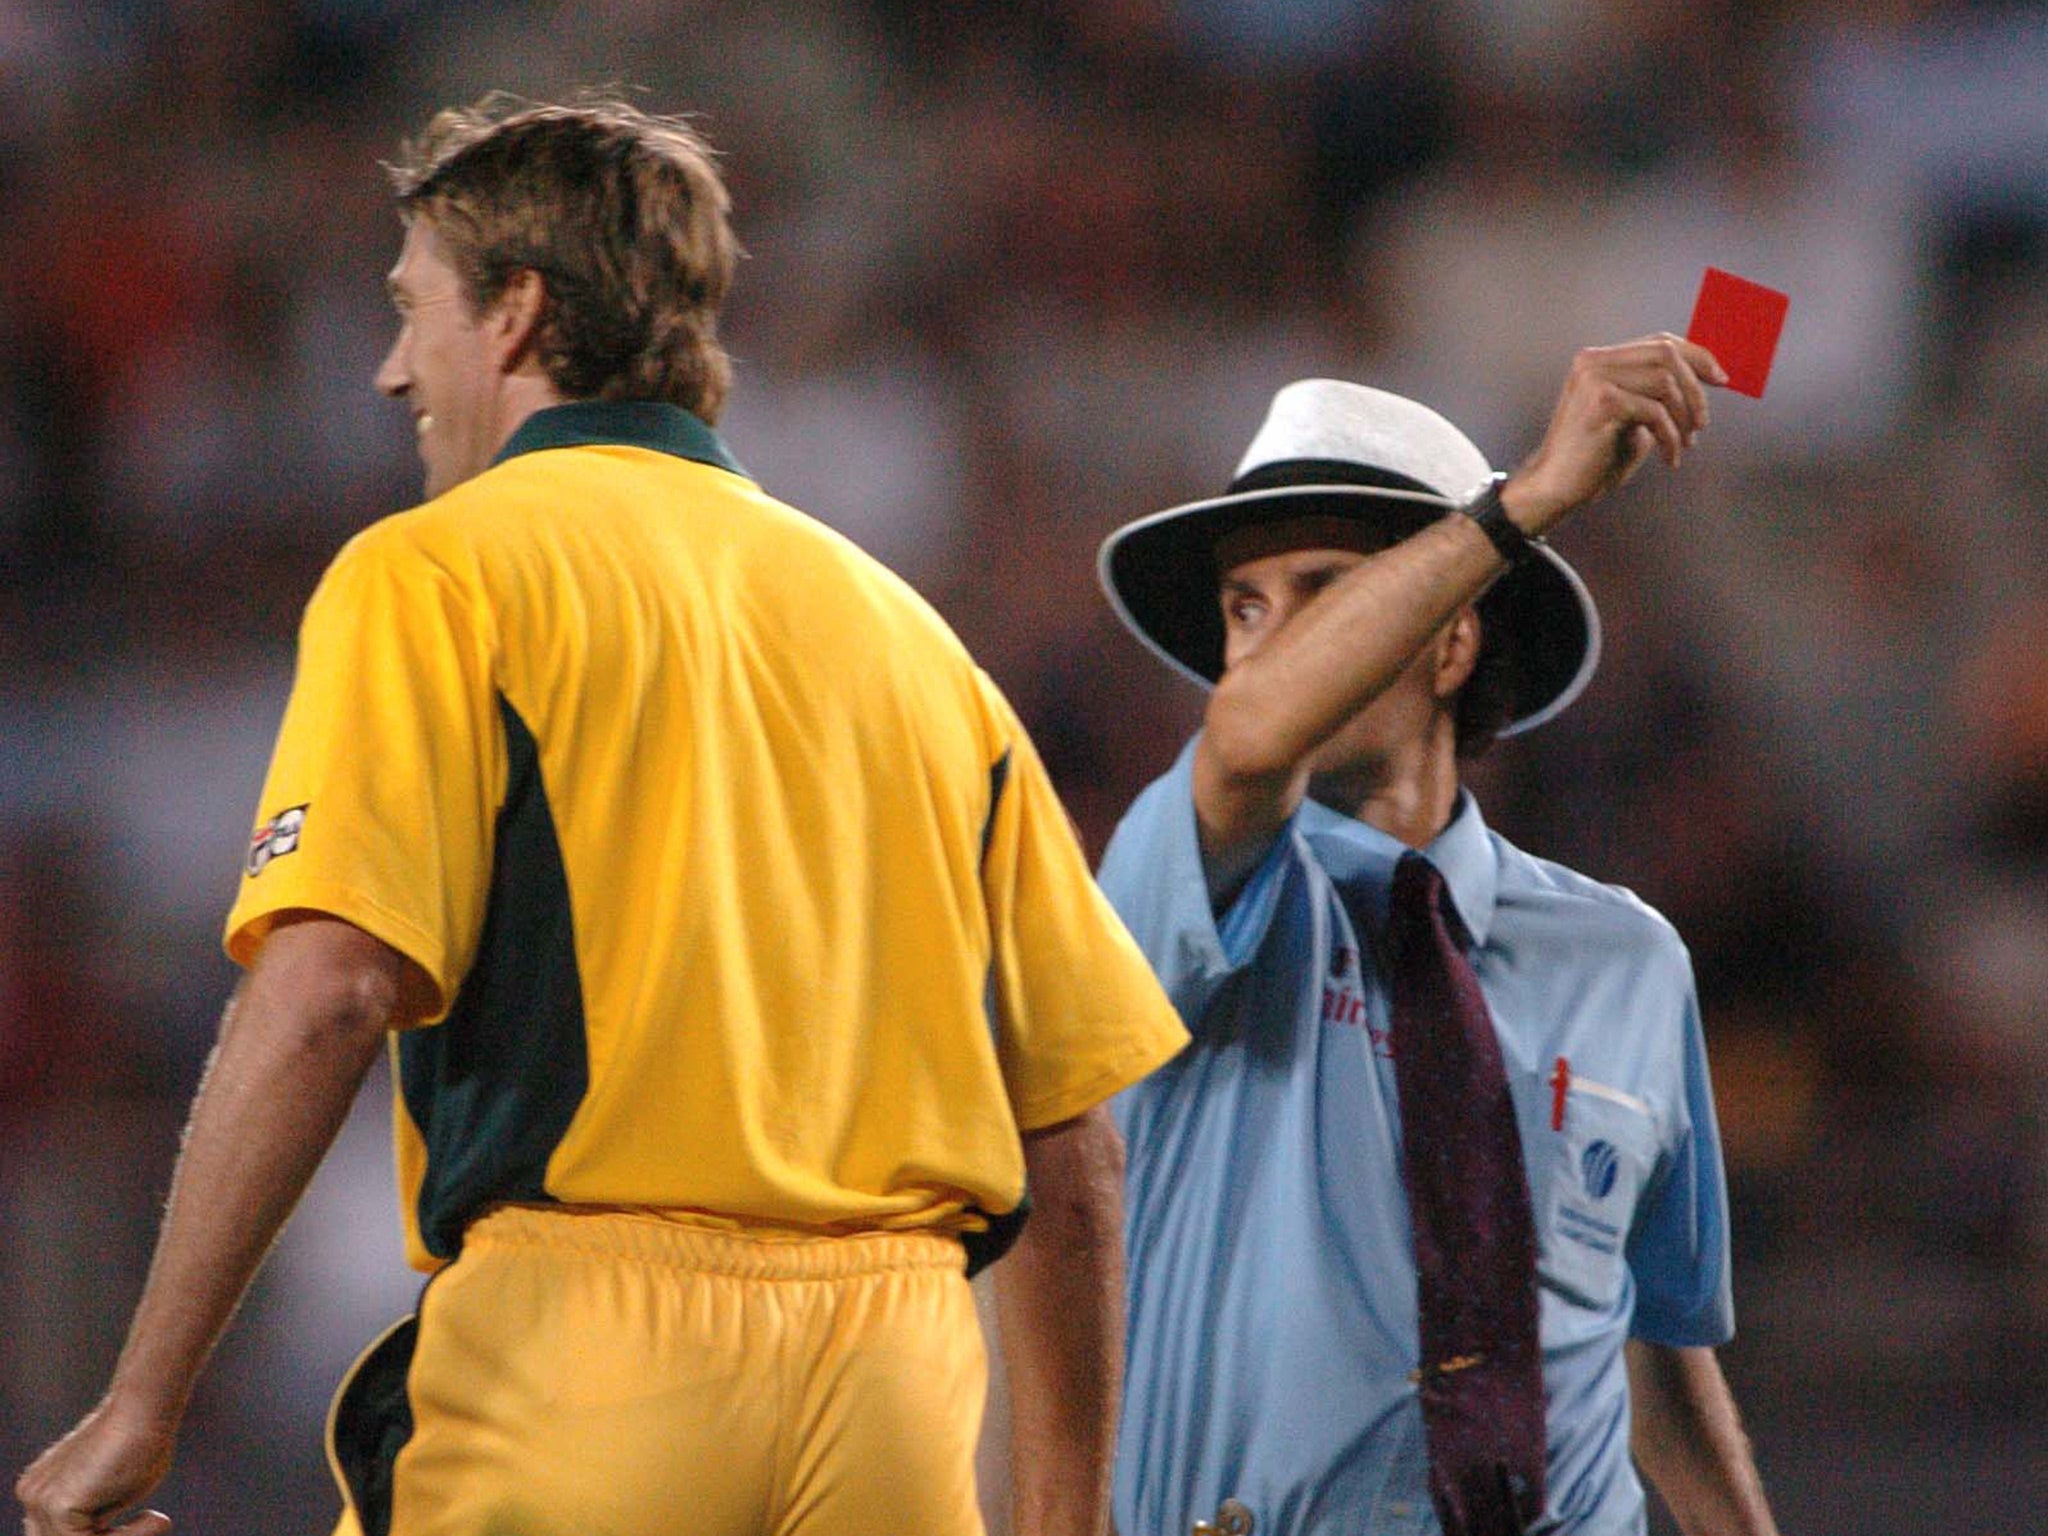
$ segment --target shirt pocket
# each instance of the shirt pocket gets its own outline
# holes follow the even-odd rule
[[[1587,1079],[1573,1078],[1567,1090],[1559,1129],[1554,1079],[1528,1074],[1515,1087],[1538,1242],[1538,1277],[1545,1289],[1578,1306],[1604,1310],[1616,1304],[1622,1287],[1626,1245],[1634,1213],[1652,1174],[1656,1155],[1656,1122],[1649,1105],[1627,1093]]]

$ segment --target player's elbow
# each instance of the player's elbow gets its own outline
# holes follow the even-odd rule
[[[1059,1227],[1071,1238],[1120,1239],[1125,1151],[1123,1140],[1106,1108],[1099,1105],[1079,1116],[1046,1129],[1026,1133],[1023,1139],[1028,1185],[1032,1193],[1035,1221],[1046,1227]]]
[[[247,997],[278,1030],[300,1035],[311,1045],[356,1047],[379,1042],[384,1033],[417,1015],[431,989],[413,963],[377,938],[345,921],[316,915],[281,923],[264,942],[246,988]]]

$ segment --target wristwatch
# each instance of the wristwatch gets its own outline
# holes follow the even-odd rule
[[[1536,543],[1510,520],[1501,501],[1501,490],[1508,475],[1496,471],[1476,497],[1457,509],[1475,521],[1510,567],[1523,563],[1535,553]]]

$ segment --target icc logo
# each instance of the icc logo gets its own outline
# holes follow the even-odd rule
[[[1603,1199],[1613,1190],[1618,1174],[1618,1156],[1612,1144],[1604,1140],[1595,1140],[1586,1147],[1581,1157],[1581,1170],[1585,1188],[1595,1200]]]

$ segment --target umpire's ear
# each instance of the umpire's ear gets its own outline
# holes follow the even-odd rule
[[[1468,680],[1477,664],[1483,637],[1482,625],[1475,606],[1466,605],[1440,630],[1434,643],[1437,649],[1435,668],[1432,681],[1436,698],[1447,701],[1455,697]]]

